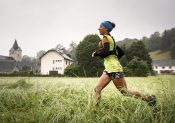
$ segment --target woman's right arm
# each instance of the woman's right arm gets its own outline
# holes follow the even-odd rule
[[[102,42],[103,43],[102,47],[98,49],[98,50],[93,53],[93,56],[101,56],[99,57],[104,58],[112,54],[112,53],[113,52],[109,51],[110,47],[109,42],[106,36],[104,36]]]

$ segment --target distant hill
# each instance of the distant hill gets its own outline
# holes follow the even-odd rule
[[[127,38],[123,40],[119,41],[118,41],[115,43],[121,47],[125,48],[126,50],[134,43],[132,42],[142,41],[145,45],[145,46],[149,53],[150,51],[151,58],[154,60],[173,59],[175,59],[175,28],[171,28],[173,29],[166,29],[163,33],[155,32],[154,33],[149,36],[151,37],[145,37],[145,36],[141,39],[131,39]]]
[[[129,39],[127,38],[121,41],[117,41],[116,44],[119,46],[123,46],[124,44],[126,48],[129,48],[132,43],[135,42],[140,41],[137,39]]]
[[[170,51],[165,51],[158,50],[150,52],[149,51],[150,57],[151,55],[152,60],[159,60],[172,59],[170,53]]]

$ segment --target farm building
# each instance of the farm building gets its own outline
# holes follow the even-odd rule
[[[65,54],[58,51],[54,49],[50,49],[52,50],[49,50],[44,54],[40,57],[41,61],[41,74],[44,75],[49,75],[64,74],[64,71],[67,66],[73,63],[73,61],[70,57]]]
[[[155,71],[159,74],[168,74],[175,73],[175,59],[171,59],[169,60],[154,60],[152,63],[153,70]]]
[[[11,58],[13,57],[4,56],[0,55],[0,73],[9,73],[17,71],[18,73],[19,69],[16,63],[15,59]]]

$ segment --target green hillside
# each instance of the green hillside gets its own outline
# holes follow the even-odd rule
[[[157,51],[149,52],[149,53],[153,61],[154,60],[159,60],[172,59],[170,53],[170,51],[166,51],[156,50]]]

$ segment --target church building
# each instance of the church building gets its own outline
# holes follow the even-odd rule
[[[16,71],[17,72],[19,72],[20,68],[19,65],[22,59],[22,51],[20,47],[19,47],[16,38],[15,41],[12,47],[9,51],[9,56],[6,56],[0,55],[0,73],[12,73]]]

